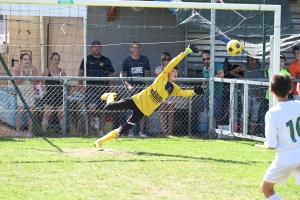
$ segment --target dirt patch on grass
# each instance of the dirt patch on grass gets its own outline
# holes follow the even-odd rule
[[[119,154],[117,155],[124,154],[122,155],[128,154],[128,152],[112,149],[104,149],[104,151],[97,151],[97,149],[95,148],[80,148],[76,149],[63,149],[63,153],[66,154],[68,154],[75,157],[89,157],[101,154],[102,155],[111,156],[109,155],[114,155]]]

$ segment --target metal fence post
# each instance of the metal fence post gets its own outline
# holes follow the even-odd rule
[[[215,80],[212,78],[216,75],[214,73],[215,69],[215,37],[212,37],[215,35],[216,25],[216,11],[215,9],[211,9],[211,15],[210,38],[210,71],[209,90],[210,90],[209,97],[209,139],[214,139],[215,132],[214,121],[214,88]],[[211,0],[212,4],[214,1],[215,0]]]
[[[190,97],[188,98],[189,104],[188,119],[188,133],[191,138],[192,134],[191,127],[192,125],[191,126],[192,122],[191,124],[192,116],[192,97]]]
[[[230,106],[229,121],[229,131],[232,132],[233,132],[234,128],[234,120],[235,108],[234,110],[235,104],[235,97],[234,93],[235,85],[234,83],[230,83]]]
[[[245,81],[244,84],[244,99],[243,112],[244,110],[243,115],[243,134],[246,135],[247,135],[248,131],[248,114],[249,116],[248,109],[249,105],[248,98],[248,92],[249,86]]]
[[[64,83],[63,81],[63,120],[62,135],[65,136],[67,135],[67,125],[68,105],[67,99],[68,93],[68,79],[63,79]]]

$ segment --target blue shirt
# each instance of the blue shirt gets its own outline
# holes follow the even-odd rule
[[[87,56],[86,69],[86,77],[108,77],[109,75],[114,73],[115,71],[109,58],[102,56],[99,58],[95,58],[94,56],[90,55]],[[87,81],[87,85],[108,85],[108,81]],[[83,59],[80,66],[79,70],[84,70],[84,59]]]
[[[217,96],[222,96],[223,94],[223,83],[221,82],[214,82],[214,95]],[[224,68],[223,67],[222,64],[218,62],[215,62],[214,65],[214,75],[216,75],[219,70]],[[204,67],[202,73],[203,71],[203,78],[205,78],[209,79],[210,77],[210,69],[206,70],[206,67]],[[209,83],[206,84],[205,95],[209,95]]]
[[[122,65],[122,72],[126,74],[127,77],[145,77],[145,73],[146,71],[150,71],[150,66],[148,58],[146,56],[140,55],[139,59],[133,59],[132,56],[128,56],[124,61]],[[142,82],[136,82],[130,81],[132,82],[128,82],[132,85],[144,85],[144,83]]]

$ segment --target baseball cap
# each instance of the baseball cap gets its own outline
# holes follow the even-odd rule
[[[293,50],[293,54],[295,50],[300,50],[300,46],[294,46],[292,52]]]
[[[280,54],[280,58],[285,60],[286,62],[286,57],[284,55]]]
[[[94,45],[101,45],[101,42],[97,40],[95,40],[91,43],[92,47]]]

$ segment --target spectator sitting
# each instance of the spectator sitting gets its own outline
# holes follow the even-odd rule
[[[34,106],[35,98],[34,100],[35,94],[34,87],[35,81],[31,81],[27,79],[23,80],[15,80],[18,85],[19,90],[31,111],[33,110]],[[15,76],[37,76],[37,68],[33,65],[31,65],[31,56],[27,53],[22,53],[20,57],[20,65],[18,65],[15,69]],[[19,96],[18,94],[17,98],[18,112],[16,122],[16,136],[19,137],[21,136],[20,130],[22,123],[22,117],[24,113],[24,105]],[[27,137],[32,137],[33,135],[32,130],[33,126],[33,122],[30,116],[28,114],[28,130]]]
[[[230,74],[235,77],[239,78],[243,78],[247,79],[252,78],[265,78],[265,71],[266,70],[262,69],[262,65],[260,64],[258,59],[248,56],[247,57],[247,63],[239,66],[231,71]],[[257,85],[249,85],[248,100],[249,104],[248,108],[248,112],[250,115],[250,134],[253,135],[254,133],[255,128],[257,125],[258,118],[258,114],[261,98],[261,86]],[[241,118],[240,122],[241,132],[243,132],[243,123],[244,109],[242,115],[241,113]],[[242,87],[241,93],[241,97],[242,105],[244,105],[244,87]],[[243,70],[244,76],[243,76],[238,73],[242,72]]]
[[[290,63],[289,67],[289,71],[292,77],[299,79],[300,77],[300,46],[297,46],[293,47],[293,52],[295,59],[294,61]],[[296,89],[297,83],[295,82],[293,82],[293,100],[300,100],[300,95]]]
[[[264,118],[266,113],[269,109],[269,104],[270,92],[270,88],[268,88],[266,92],[265,98],[262,98],[261,101],[259,109],[258,120],[258,124],[261,124],[263,127],[263,128],[261,128],[260,132],[264,132],[264,128],[265,121]],[[286,58],[285,56],[281,54],[280,57],[280,70],[279,74],[285,74],[289,76],[290,76],[290,74],[284,67],[284,66],[286,62]],[[268,77],[270,77],[270,69],[268,69]],[[292,76],[291,78],[293,78]]]
[[[49,118],[50,119],[53,108],[57,110],[57,114],[59,121],[61,129],[62,129],[63,123],[63,86],[60,80],[47,80],[42,82],[46,83],[45,84],[45,95],[43,100],[44,102],[44,113],[42,121],[42,130],[46,132],[48,125]],[[42,76],[54,77],[65,76],[66,76],[66,74],[64,70],[58,67],[58,66],[60,62],[60,56],[57,52],[53,52],[50,57],[50,66],[43,71]],[[62,130],[58,131],[61,135],[62,131]]]
[[[104,135],[104,131],[103,131],[105,123],[105,118],[106,118],[105,114],[102,110],[106,104],[100,100],[101,95],[107,92],[112,90],[113,81],[87,81],[87,86],[85,90],[82,79],[77,82],[81,87],[80,91],[83,93],[86,93],[86,98],[88,109],[90,112],[89,119],[91,127],[93,127],[100,130],[98,134],[100,137]],[[100,54],[102,49],[100,41],[96,40],[91,43],[91,48],[92,54],[87,56],[86,61],[86,72],[85,77],[114,77],[115,71],[109,58],[106,57]],[[78,76],[80,77],[84,76],[84,60],[83,58],[78,72]],[[107,86],[111,86],[108,88]]]

